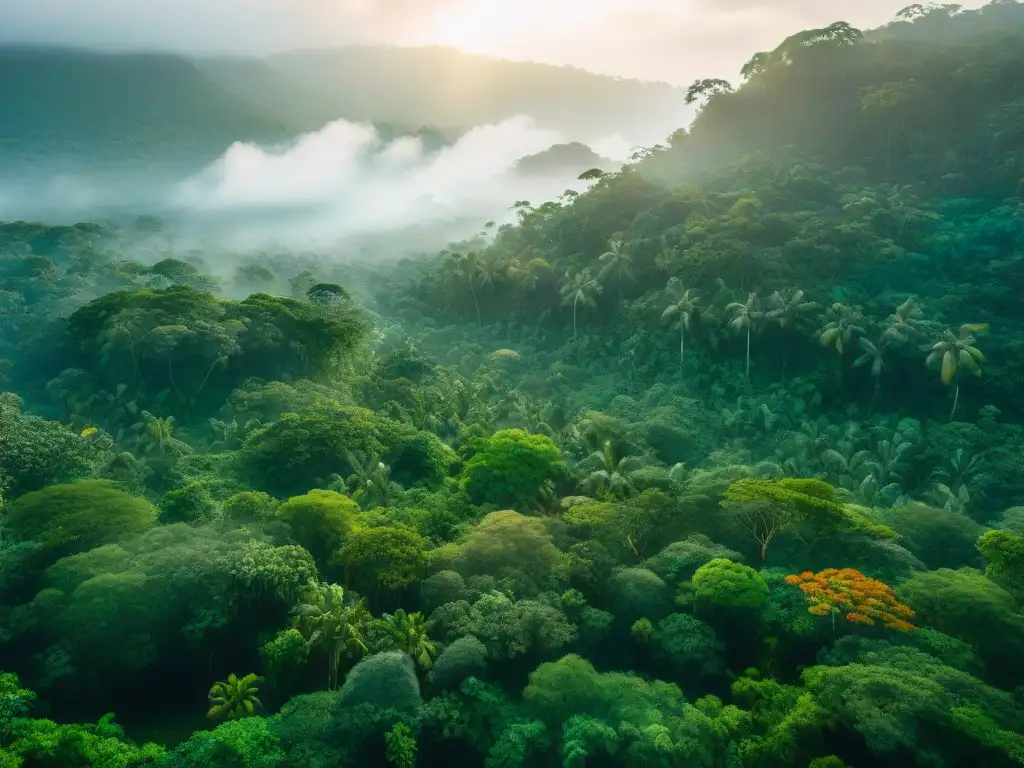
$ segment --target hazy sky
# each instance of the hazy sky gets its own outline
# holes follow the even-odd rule
[[[267,53],[286,49],[363,42],[384,42],[406,45],[438,43],[454,45],[473,52],[577,66],[610,74],[686,83],[698,76],[735,76],[737,68],[755,51],[770,48],[791,32],[843,20],[862,27],[883,24],[911,0],[609,0],[0,0],[0,41],[68,43],[107,48],[158,48],[189,52]],[[985,0],[965,0],[964,7],[980,7]]]

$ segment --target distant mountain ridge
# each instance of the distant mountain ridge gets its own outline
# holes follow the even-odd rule
[[[0,175],[33,174],[49,167],[68,169],[129,164],[142,168],[208,165],[236,140],[278,145],[338,118],[375,124],[385,139],[407,134],[421,134],[427,147],[439,147],[473,126],[524,114],[576,141],[619,134],[631,138],[641,129],[660,137],[683,120],[682,95],[673,86],[612,78],[571,68],[490,59],[441,48],[360,47],[281,55],[263,59],[229,58],[192,58],[160,53],[112,54],[57,47],[0,46]],[[650,128],[662,123],[666,131]]]
[[[542,152],[521,158],[516,164],[515,169],[518,174],[523,176],[562,175],[574,174],[577,178],[580,174],[595,168],[608,172],[618,169],[622,165],[600,155],[584,144],[577,142],[555,145]]]
[[[429,125],[443,128],[463,128],[500,121],[518,114],[530,115],[544,127],[560,130],[571,140],[590,140],[618,133],[637,143],[659,141],[686,121],[689,114],[682,91],[666,83],[652,83],[610,77],[571,67],[498,59],[441,47],[402,48],[374,46],[356,46],[324,50],[288,53],[267,58],[261,62],[297,87],[326,96],[342,118],[418,126]],[[197,64],[221,86],[232,87],[224,78],[223,61],[209,60]],[[237,68],[233,91],[238,92]]]

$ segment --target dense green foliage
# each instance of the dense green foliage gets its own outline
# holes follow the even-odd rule
[[[1024,5],[1000,0],[979,11],[912,5],[890,26],[864,33],[841,24],[801,33],[749,62],[741,88],[712,80],[696,82],[689,96],[706,103],[693,125],[613,174],[593,173],[588,193],[517,209],[518,220],[435,256],[394,264],[343,263],[313,255],[167,254],[167,224],[0,224],[0,621],[0,767],[279,768],[352,766],[622,766],[679,768],[1006,767],[1024,764],[1024,414],[1020,401],[1024,243]]]

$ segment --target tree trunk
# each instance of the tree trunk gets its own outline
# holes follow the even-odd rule
[[[221,359],[217,357],[211,365],[203,379],[202,382],[193,399],[194,402],[199,396],[203,390],[209,378],[212,373],[214,368]]]
[[[901,127],[906,138],[911,152],[912,154],[914,151],[913,144],[905,125],[905,123],[901,118]]]
[[[749,381],[750,359],[751,330],[749,323],[748,323],[747,337],[746,356],[746,376]]]
[[[886,178],[888,178],[890,170],[891,160],[892,132],[892,126],[890,122],[888,133],[887,155],[886,166]]]
[[[471,279],[469,284],[474,301],[477,316],[478,320],[478,326],[482,328],[482,322],[479,304],[477,298]]]
[[[681,321],[680,340],[680,367],[683,368],[685,349],[685,329]]]
[[[579,296],[578,291],[573,303],[573,339],[576,340],[577,330],[577,307]]]
[[[959,390],[959,383],[957,379],[955,386],[955,394],[953,406],[950,415],[950,419],[952,422],[957,406],[958,402]]]

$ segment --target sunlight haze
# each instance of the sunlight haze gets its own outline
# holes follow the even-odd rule
[[[144,3],[122,0],[0,0],[0,42],[33,42],[71,44],[108,49],[156,48],[192,53],[271,53],[285,50],[372,42],[402,45],[451,45],[468,52],[585,68],[600,73],[685,84],[696,77],[710,76],[733,77],[752,50],[771,48],[793,30],[823,25],[841,19],[863,28],[886,22],[907,0],[868,0],[855,4],[832,0],[789,0],[771,3],[763,0],[566,0],[557,4],[540,0],[415,0],[218,0],[154,0]],[[973,0],[963,6],[977,8],[983,3]]]

